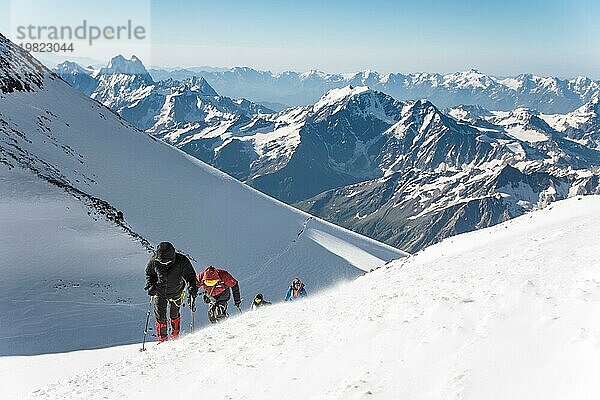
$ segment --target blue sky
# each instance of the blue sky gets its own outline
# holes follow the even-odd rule
[[[591,0],[503,1],[428,0],[422,1],[398,1],[382,0],[360,1],[276,1],[272,0],[170,1],[89,2],[60,0],[52,2],[52,9],[42,0],[0,0],[0,29],[9,33],[16,20],[28,19],[38,23],[50,19],[73,23],[84,18],[101,25],[131,19],[149,26],[149,38],[143,50],[140,43],[112,43],[108,46],[79,47],[80,55],[104,61],[114,52],[137,53],[147,65],[186,66],[201,65],[224,66],[243,65],[276,71],[318,69],[330,72],[349,72],[366,69],[403,72],[426,71],[446,72],[475,68],[487,73],[505,75],[527,72],[564,76],[586,75],[600,79],[600,2]]]

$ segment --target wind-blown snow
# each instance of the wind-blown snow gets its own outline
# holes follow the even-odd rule
[[[358,268],[365,265],[376,265],[381,261],[367,251],[363,250],[344,241],[330,234],[317,229],[310,229],[306,232],[306,236],[312,239],[316,243],[340,257]]]
[[[406,260],[396,262],[306,301],[276,305],[202,330],[175,343],[157,346],[140,355],[131,347],[122,347],[122,358],[105,363],[99,352],[89,354],[98,359],[98,366],[40,389],[26,398],[37,399],[141,399],[165,397],[187,399],[201,394],[208,398],[257,399],[281,399],[293,393],[296,398],[317,399],[523,399],[591,399],[600,396],[600,349],[597,344],[600,336],[600,252],[596,231],[600,220],[600,197],[573,198],[497,226],[447,239]],[[31,376],[49,365],[41,362],[27,371],[22,358],[4,358],[0,367],[10,375],[25,373]],[[76,361],[76,353],[62,355],[65,364]],[[34,390],[35,380],[28,381]]]

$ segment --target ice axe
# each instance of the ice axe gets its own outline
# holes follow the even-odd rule
[[[149,302],[149,306],[147,311],[145,327],[144,332],[142,349],[141,347],[140,352],[146,351],[145,346],[146,339],[147,335],[149,322],[151,311],[153,304],[154,300],[154,296],[149,296],[150,300]]]

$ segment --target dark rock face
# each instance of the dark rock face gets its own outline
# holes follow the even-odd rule
[[[19,47],[11,43],[0,33],[0,93],[8,93],[24,91],[30,92],[36,89],[42,89],[43,81],[45,74],[45,68],[27,52]]]

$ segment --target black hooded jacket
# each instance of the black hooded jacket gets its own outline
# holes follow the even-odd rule
[[[179,253],[175,253],[175,257],[173,261],[166,265],[160,263],[156,260],[156,256],[153,256],[148,263],[146,269],[146,291],[151,287],[156,287],[156,293],[159,297],[166,298],[178,298],[181,294],[185,287],[186,281],[190,287],[196,287],[196,273],[189,259],[184,255]]]

